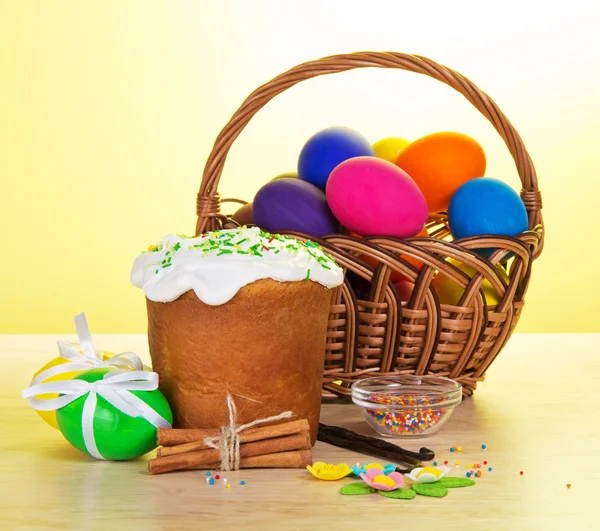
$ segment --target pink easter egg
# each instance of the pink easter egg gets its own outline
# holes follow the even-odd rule
[[[406,172],[390,162],[379,158],[363,156],[346,160],[334,168],[329,177],[326,188],[326,195],[329,206],[338,220],[351,231],[364,235],[377,235],[404,238],[412,237],[422,230],[428,217],[427,203],[417,184]]]

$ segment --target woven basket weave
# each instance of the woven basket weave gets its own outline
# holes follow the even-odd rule
[[[430,217],[427,227],[431,237],[418,237],[401,240],[387,237],[369,237],[362,240],[336,233],[320,239],[291,232],[299,238],[318,241],[346,271],[368,283],[369,289],[356,294],[348,278],[333,294],[327,338],[323,387],[323,398],[349,397],[351,383],[375,375],[406,374],[432,374],[449,377],[462,384],[464,395],[471,395],[514,330],[523,307],[533,261],[542,251],[544,236],[541,212],[542,204],[534,166],[518,133],[491,98],[460,74],[425,57],[387,52],[362,52],[332,56],[298,65],[255,90],[243,103],[220,133],[207,161],[197,199],[197,234],[235,225],[231,218],[221,213],[221,201],[246,202],[235,199],[220,200],[217,189],[229,148],[254,115],[275,96],[300,82],[317,76],[366,67],[395,68],[424,74],[445,83],[460,93],[489,120],[504,140],[515,162],[522,184],[521,196],[528,212],[529,230],[515,237],[482,236],[453,241],[448,229],[446,211]],[[466,290],[457,306],[441,305],[431,281],[439,271]],[[407,302],[401,302],[390,278],[391,271],[396,271],[415,282],[412,298]],[[501,296],[500,304],[489,306],[480,287],[486,278]],[[511,253],[508,284],[494,266],[507,257]],[[472,279],[447,261],[449,257],[477,271]],[[488,260],[473,251],[482,248],[497,249]],[[418,271],[406,257],[418,258],[425,265]],[[374,268],[359,258],[367,254],[378,266]]]

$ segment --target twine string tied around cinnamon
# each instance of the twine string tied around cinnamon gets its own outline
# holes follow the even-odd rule
[[[225,471],[238,470],[240,466],[240,439],[239,435],[242,431],[260,424],[284,419],[292,417],[292,411],[285,411],[278,415],[255,420],[249,423],[237,426],[237,411],[236,406],[230,394],[228,394],[226,400],[229,416],[229,424],[221,427],[221,432],[219,436],[205,438],[204,443],[211,448],[218,449],[221,463],[221,470]]]

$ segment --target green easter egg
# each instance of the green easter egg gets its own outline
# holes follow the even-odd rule
[[[100,454],[107,460],[126,460],[136,458],[156,448],[156,427],[142,417],[131,417],[120,411],[98,394],[93,422],[95,442]],[[61,431],[69,443],[83,452],[88,453],[83,437],[82,424],[83,407],[88,393],[60,409],[56,413],[57,422]],[[151,391],[131,391],[131,393],[142,400],[170,423],[172,423],[172,414],[169,404],[160,390]],[[115,369],[109,368],[97,368],[79,374],[76,379],[92,382],[103,379],[105,373]]]

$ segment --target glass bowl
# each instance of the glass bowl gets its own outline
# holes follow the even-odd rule
[[[436,433],[449,419],[454,409],[462,401],[462,386],[453,380],[442,377],[399,375],[368,378],[354,383],[351,388],[353,402],[360,407],[369,425],[382,436],[407,438],[426,437]]]

